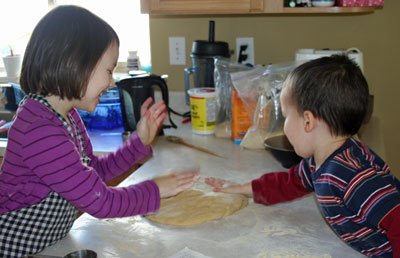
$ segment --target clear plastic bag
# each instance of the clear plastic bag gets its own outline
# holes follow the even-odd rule
[[[217,111],[215,136],[221,138],[231,138],[231,116],[232,112],[231,107],[231,99],[233,86],[230,74],[234,72],[249,70],[252,68],[239,64],[231,63],[228,58],[220,57],[214,57],[214,79],[217,97],[216,107]]]
[[[281,113],[280,108],[279,95],[281,91],[284,81],[291,70],[295,67],[295,63],[287,63],[285,64],[272,64],[265,67],[257,67],[251,70],[231,74],[232,82],[234,87],[245,104],[248,114],[252,116],[252,124],[243,139],[240,145],[245,148],[254,149],[264,149],[264,141],[269,135],[282,133],[284,120]]]

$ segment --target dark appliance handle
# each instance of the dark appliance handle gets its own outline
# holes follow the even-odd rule
[[[164,79],[159,76],[153,76],[152,74],[151,78],[152,77],[153,86],[158,86],[161,92],[163,101],[167,107],[167,109],[169,121],[171,125],[170,126],[164,125],[164,128],[168,128],[171,127],[176,129],[177,128],[176,124],[172,121],[171,116],[171,112],[169,106],[169,98],[168,87]]]

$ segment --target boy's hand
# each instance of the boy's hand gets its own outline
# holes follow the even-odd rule
[[[205,178],[205,183],[213,187],[213,191],[218,192],[231,193],[238,194],[242,194],[247,196],[250,197],[252,196],[252,190],[251,183],[239,184],[232,183],[222,179],[212,177],[209,177]]]
[[[150,106],[153,101],[152,98],[148,98],[143,104],[141,108],[141,118],[137,125],[136,131],[143,145],[149,145],[154,139],[160,130],[167,115],[166,106],[163,101],[160,101],[151,106]]]

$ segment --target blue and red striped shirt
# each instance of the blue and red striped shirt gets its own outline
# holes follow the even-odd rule
[[[278,172],[266,174],[252,182],[254,200],[259,203],[270,204],[292,200],[311,192],[315,193],[320,209],[326,220],[339,237],[354,249],[369,257],[400,257],[400,198],[400,181],[390,173],[388,165],[372,151],[360,142],[353,139],[349,139],[338,149],[317,169],[313,158],[303,159],[300,164],[291,168],[288,172]]]

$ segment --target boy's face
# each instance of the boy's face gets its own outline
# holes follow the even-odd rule
[[[297,111],[296,107],[291,99],[290,94],[290,87],[285,86],[283,89],[280,96],[280,99],[282,114],[285,119],[284,126],[284,132],[290,142],[294,148],[296,154],[304,158],[309,157],[312,155],[308,141],[306,133],[304,129],[304,124],[305,122],[303,116]]]
[[[113,75],[113,71],[117,63],[118,57],[118,44],[113,43],[106,51],[98,62],[90,78],[85,95],[76,103],[76,108],[85,110],[89,112],[93,112],[99,102],[100,96],[111,87],[115,85],[112,75]]]

